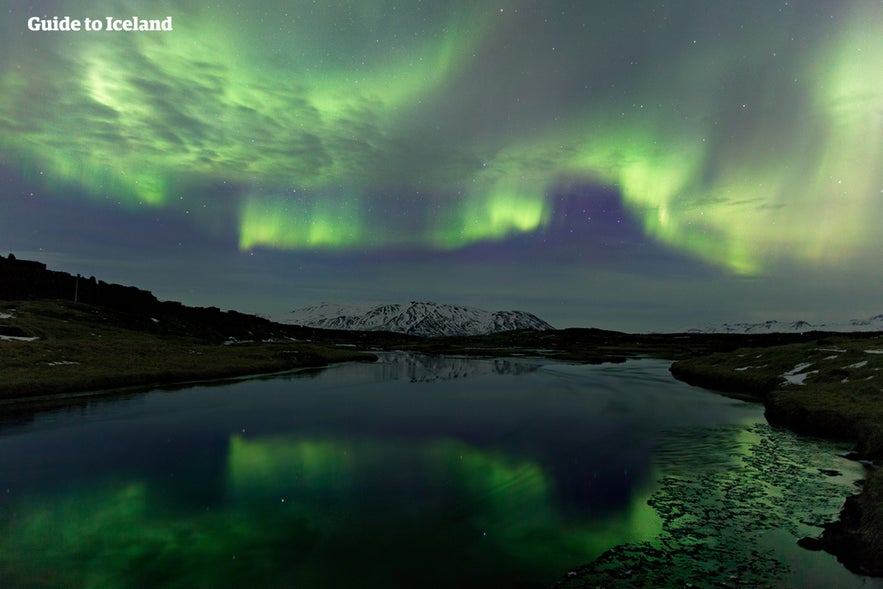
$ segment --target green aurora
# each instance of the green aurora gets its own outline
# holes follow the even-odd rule
[[[553,194],[568,186],[599,186],[616,190],[647,236],[735,273],[756,274],[777,258],[822,266],[863,256],[878,246],[883,188],[883,83],[883,5],[867,0],[832,7],[823,19],[818,2],[791,2],[773,9],[765,2],[664,5],[643,2],[641,10],[568,5],[544,15],[528,4],[454,3],[401,6],[394,2],[303,4],[264,2],[232,9],[166,2],[140,9],[142,18],[174,17],[173,33],[38,33],[26,31],[26,11],[14,4],[3,22],[4,56],[0,61],[0,146],[5,161],[49,191],[125,208],[139,216],[158,209],[173,215],[191,215],[206,233],[234,232],[241,249],[327,250],[456,249],[474,243],[549,231],[556,213]],[[50,2],[55,14],[76,17],[132,14],[132,6],[121,2]],[[534,35],[518,39],[519,26]]]

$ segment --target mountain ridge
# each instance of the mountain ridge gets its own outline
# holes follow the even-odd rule
[[[737,323],[725,323],[720,325],[689,329],[686,333],[701,333],[714,334],[723,333],[746,334],[781,333],[804,333],[813,331],[828,332],[883,332],[883,313],[866,319],[854,319],[846,322],[814,324],[806,321],[781,322],[776,320],[754,323],[741,322]]]
[[[294,310],[279,320],[285,323],[333,330],[356,331],[384,331],[429,337],[484,335],[492,333],[525,329],[536,330],[554,330],[553,326],[533,314],[522,311],[488,311],[472,307],[423,301],[412,301],[404,304],[393,303],[379,304],[341,304],[324,302]]]

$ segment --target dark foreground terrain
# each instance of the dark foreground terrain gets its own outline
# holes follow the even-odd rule
[[[116,389],[235,377],[326,365],[333,362],[376,359],[373,355],[361,353],[351,348],[338,348],[327,342],[316,342],[295,338],[288,330],[257,322],[253,325],[237,317],[225,330],[223,313],[204,324],[187,322],[173,316],[137,317],[111,309],[58,300],[32,301],[0,301],[0,332],[0,370],[4,376],[0,384],[0,400],[19,400],[85,393],[105,392]]]
[[[23,419],[46,406],[87,401],[89,396],[136,388],[273,373],[346,361],[373,361],[372,350],[401,349],[427,353],[493,356],[539,356],[577,362],[615,362],[636,357],[657,357],[676,361],[670,369],[675,377],[696,385],[762,401],[769,421],[800,432],[857,444],[855,457],[878,462],[883,456],[883,339],[880,334],[631,334],[593,329],[511,332],[475,337],[421,338],[390,333],[329,331],[273,323],[263,318],[215,308],[194,308],[171,302],[159,302],[150,292],[47,270],[43,264],[0,257],[0,418]],[[871,466],[861,494],[847,500],[839,521],[827,525],[821,539],[804,539],[805,548],[829,550],[854,572],[883,577],[883,473]],[[593,586],[590,575],[567,581],[572,586]]]

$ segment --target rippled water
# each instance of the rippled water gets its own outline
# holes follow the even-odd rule
[[[588,572],[610,584],[657,586],[664,581],[737,580],[755,584],[860,587],[865,581],[845,571],[829,556],[795,548],[799,536],[818,533],[818,525],[834,517],[861,468],[837,456],[837,448],[810,443],[764,425],[762,408],[687,386],[670,378],[665,363],[651,359],[597,367],[507,359],[486,360],[391,354],[375,365],[355,364],[279,377],[97,401],[0,424],[0,587],[544,587],[564,578],[569,569],[601,557]]]

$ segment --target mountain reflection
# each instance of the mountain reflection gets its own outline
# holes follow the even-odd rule
[[[437,380],[447,380],[472,377],[490,374],[509,375],[519,375],[534,372],[544,365],[535,361],[506,358],[480,358],[432,355],[409,352],[391,352],[389,353],[376,353],[380,358],[379,362],[383,367],[383,378],[388,379],[406,379],[412,382],[425,382]]]

